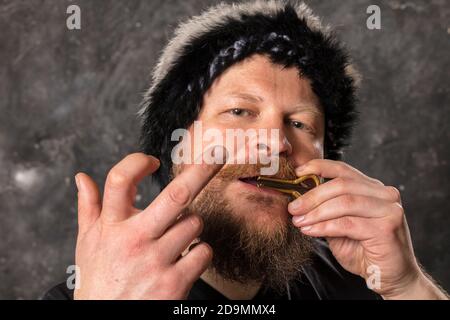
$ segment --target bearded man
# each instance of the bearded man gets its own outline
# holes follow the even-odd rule
[[[355,93],[358,77],[347,53],[331,32],[303,3],[275,1],[255,1],[232,5],[220,4],[180,25],[164,51],[153,73],[152,83],[139,114],[142,119],[141,152],[129,155],[112,168],[107,177],[102,200],[94,180],[84,173],[77,173],[79,229],[76,252],[76,262],[79,272],[74,292],[61,285],[49,291],[45,298],[109,299],[446,299],[447,295],[421,268],[415,257],[398,190],[366,175],[340,160],[343,150],[347,144],[357,115]],[[176,142],[171,138],[174,131],[183,127],[192,136],[196,134],[194,127],[196,120],[202,123],[202,132],[212,129],[224,135],[228,129],[275,131],[262,143],[244,145],[246,153],[254,149],[277,157],[279,168],[274,177],[288,179],[313,174],[326,181],[293,201],[283,193],[255,186],[252,182],[264,166],[260,162],[235,164],[175,163],[173,158]],[[133,206],[138,183],[152,173],[164,188],[151,204],[142,210]],[[195,147],[194,139],[183,139],[183,144]],[[200,146],[207,150],[208,141],[202,141]]]

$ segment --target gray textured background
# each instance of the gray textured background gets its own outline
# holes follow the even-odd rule
[[[0,298],[37,298],[52,285],[65,279],[66,266],[73,262],[76,229],[76,196],[73,177],[76,172],[85,171],[102,184],[109,168],[125,155],[136,150],[139,126],[135,113],[142,94],[148,84],[150,70],[177,22],[205,8],[212,1],[37,1],[13,0],[0,3]],[[309,1],[310,6],[328,22],[336,27],[342,40],[346,42],[364,76],[364,82],[360,93],[362,118],[356,132],[353,147],[348,153],[346,160],[366,173],[400,188],[417,256],[429,272],[449,290],[450,286],[449,176],[449,101],[450,3],[446,0],[422,1],[360,1]],[[72,3],[79,4],[82,12],[82,31],[69,31],[66,27],[66,7]],[[382,28],[379,32],[366,29],[366,7],[375,3],[381,7]],[[149,202],[156,189],[149,179],[140,190],[142,206]]]

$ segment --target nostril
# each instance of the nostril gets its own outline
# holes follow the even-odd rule
[[[263,143],[258,143],[257,145],[257,149],[260,150],[268,150],[268,145]]]

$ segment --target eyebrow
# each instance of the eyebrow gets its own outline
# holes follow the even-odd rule
[[[257,95],[252,94],[243,92],[239,92],[235,91],[236,92],[231,92],[230,95],[231,96],[252,102],[263,102],[264,100],[263,98]]]
[[[229,95],[240,99],[255,103],[263,102],[264,100],[263,98],[257,95],[245,92],[236,91],[232,91]],[[322,114],[323,114],[322,109],[314,104],[307,104],[301,103],[292,107],[298,112],[305,111],[311,111],[315,113]]]

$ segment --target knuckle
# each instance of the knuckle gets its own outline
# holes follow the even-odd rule
[[[146,242],[143,238],[136,234],[134,235],[127,235],[127,237],[120,242],[125,242],[124,248],[126,248],[126,250],[124,250],[124,254],[129,258],[134,257],[141,255],[144,250],[146,246]]]
[[[338,218],[338,223],[341,228],[346,229],[350,229],[354,227],[354,223],[352,219],[349,217],[343,217],[339,219]]]
[[[390,237],[395,232],[398,227],[399,226],[395,224],[392,219],[387,219],[384,224],[382,224],[380,232],[380,234],[386,237]]]
[[[340,197],[340,206],[342,206],[344,208],[350,208],[355,205],[356,200],[355,196],[351,195],[345,195]]]
[[[338,192],[341,193],[346,191],[347,187],[347,183],[348,183],[345,178],[340,177],[336,177],[338,178],[333,179],[333,183],[334,183],[336,187]]]
[[[315,164],[314,160],[311,160],[303,164],[302,168],[304,169],[302,170],[309,169],[313,168]]]
[[[120,188],[124,187],[128,184],[130,180],[127,174],[121,170],[120,170],[116,168],[112,168],[108,174],[107,179],[107,186],[111,188]]]
[[[391,199],[396,202],[399,202],[401,197],[400,192],[396,187],[393,186],[390,186],[386,187],[386,188],[390,198]]]
[[[192,226],[194,230],[200,232],[203,228],[203,222],[202,218],[198,215],[197,214],[193,214],[189,217],[189,221]]]
[[[342,161],[336,161],[336,162],[338,169],[338,170],[343,171],[350,168],[350,166],[346,163]]]
[[[392,214],[393,218],[397,225],[401,224],[403,222],[404,216],[404,210],[401,205],[395,204],[394,205],[392,210]]]
[[[183,207],[190,203],[191,198],[191,194],[189,189],[185,184],[181,183],[176,183],[169,188],[168,193],[169,198],[170,200],[178,205],[183,206]]]
[[[197,250],[199,250],[202,257],[207,261],[209,261],[211,258],[212,260],[213,252],[213,251],[211,247],[207,244],[203,242],[196,246]]]
[[[381,233],[385,235],[386,236],[390,236],[396,232],[403,225],[404,219],[404,213],[402,208],[398,205],[394,205],[391,214],[384,219],[384,222],[381,227]]]
[[[373,182],[378,185],[383,186],[384,186],[384,184],[381,180],[373,178],[371,178],[372,182]]]
[[[303,164],[301,167],[302,170],[299,172],[306,171],[314,171],[314,170],[316,166],[316,160],[314,159],[312,159]]]

